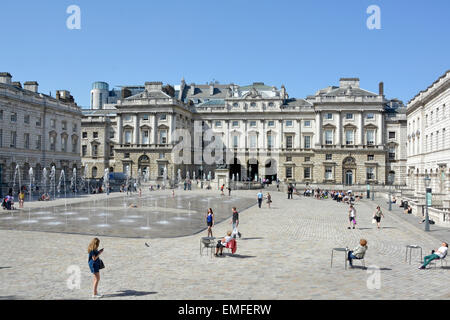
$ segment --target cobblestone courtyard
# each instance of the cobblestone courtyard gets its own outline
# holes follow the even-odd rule
[[[240,213],[240,231],[244,236],[238,240],[238,249],[235,256],[226,255],[222,259],[199,254],[199,239],[207,232],[184,237],[148,239],[132,239],[112,237],[101,237],[101,247],[105,248],[102,258],[106,266],[101,275],[99,290],[104,295],[104,299],[450,299],[450,268],[435,268],[418,271],[419,257],[413,253],[412,264],[405,263],[405,245],[416,244],[424,247],[424,256],[449,238],[440,238],[445,232],[427,234],[395,213],[388,212],[382,200],[364,200],[356,204],[358,226],[356,230],[348,230],[347,206],[330,200],[318,200],[295,196],[293,200],[288,200],[285,193],[272,192],[273,204],[271,210],[264,204],[261,210],[256,205]],[[88,269],[86,247],[93,236],[10,230],[0,230],[0,240],[3,244],[0,256],[0,299],[91,299],[92,276]],[[368,271],[358,267],[361,262],[355,261],[357,268],[345,270],[342,252],[336,253],[333,268],[329,268],[332,247],[355,247],[361,237],[367,239],[369,248],[365,260]],[[70,266],[78,266],[81,271],[81,288],[70,290],[67,285],[67,279],[72,275],[67,271]],[[370,221],[377,202],[383,205],[386,218],[382,222],[382,229],[378,231]],[[231,227],[229,218],[213,227],[214,236],[223,236]],[[256,198],[256,191],[238,191],[240,197]],[[192,193],[217,195],[219,191],[192,191]],[[0,211],[0,217],[5,216],[7,211]],[[372,266],[377,267],[379,271],[372,270]],[[43,204],[31,203],[35,207]],[[171,191],[158,191],[167,194]]]

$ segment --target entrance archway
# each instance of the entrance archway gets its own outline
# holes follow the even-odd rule
[[[345,185],[349,185],[349,186],[353,185],[356,181],[355,182],[356,172],[356,162],[354,158],[350,156],[346,157],[343,161],[343,181]]]
[[[247,163],[247,177],[249,177],[250,181],[254,181],[256,176],[259,176],[259,161],[258,161],[255,159],[249,159]]]
[[[238,159],[234,157],[232,165],[231,163],[230,166],[229,175],[230,181],[233,177],[234,174],[235,179],[239,181],[241,181],[242,178],[241,173],[241,165]]]
[[[272,159],[270,159],[266,161],[265,166],[265,179],[268,179],[270,183],[277,180],[277,164],[276,160]]]

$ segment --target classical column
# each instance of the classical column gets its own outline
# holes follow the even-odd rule
[[[378,113],[377,116],[378,117],[377,122],[378,129],[377,132],[377,145],[382,145],[384,144],[383,133],[383,115],[380,113]]]
[[[322,135],[321,124],[321,113],[319,110],[317,113],[316,111],[315,125],[316,123],[315,142],[317,148],[320,148],[321,144]]]
[[[280,129],[279,132],[280,132],[280,136],[278,140],[279,141],[278,148],[281,149],[284,147],[283,144],[283,133],[284,135],[283,126],[283,120],[279,120]]]
[[[301,149],[301,120],[296,120],[297,124],[297,128],[295,138],[295,148],[300,149]]]
[[[157,144],[157,115],[155,114],[153,114],[153,142],[151,143],[156,144]]]
[[[336,146],[340,146],[341,142],[341,134],[342,136],[341,130],[342,126],[341,125],[341,110],[339,110],[337,114],[337,119],[336,136],[336,140],[335,144]]]
[[[119,144],[122,144],[123,142],[123,122],[121,114],[117,114],[118,119],[117,124],[118,122],[118,140]]]
[[[360,132],[359,143],[361,146],[364,145],[364,121],[363,123],[364,115],[362,110],[360,113],[360,124],[359,128]]]
[[[139,144],[139,115],[137,112],[135,115],[135,131],[134,140],[134,144]]]

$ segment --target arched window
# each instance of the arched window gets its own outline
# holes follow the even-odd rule
[[[97,176],[97,167],[93,167],[92,170],[92,178],[96,178]]]

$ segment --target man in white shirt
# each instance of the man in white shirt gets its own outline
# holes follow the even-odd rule
[[[356,221],[356,211],[353,205],[350,205],[349,212],[349,222],[350,226],[347,228],[350,229],[353,227],[353,229],[355,229]],[[353,226],[352,224],[353,221]]]
[[[448,250],[448,243],[444,242],[443,242],[440,248],[435,251],[433,250],[432,254],[425,257],[424,256],[424,261],[423,265],[418,269],[425,269],[428,264],[432,261],[436,259],[443,259],[446,257]]]

